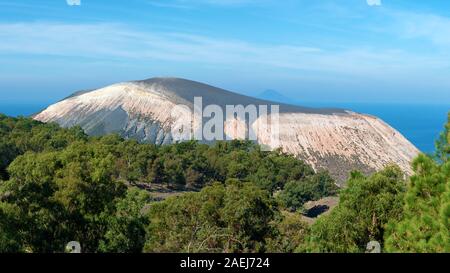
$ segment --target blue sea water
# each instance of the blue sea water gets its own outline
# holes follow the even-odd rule
[[[318,107],[336,107],[348,109],[357,112],[374,115],[382,119],[400,132],[417,147],[423,152],[430,153],[434,151],[434,144],[439,135],[442,130],[447,118],[447,114],[450,110],[450,104],[442,105],[397,104],[355,103],[335,103],[337,102],[325,103],[321,102],[319,103],[301,103],[305,106]],[[49,104],[12,104],[0,103],[0,113],[12,116],[28,116],[38,112],[45,108]]]
[[[46,108],[50,103],[48,104],[43,103],[29,104],[22,104],[12,103],[14,104],[6,103],[0,103],[0,113],[10,116],[16,117],[19,116],[30,116],[39,112]]]

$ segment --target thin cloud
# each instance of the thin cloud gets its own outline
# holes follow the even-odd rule
[[[417,74],[448,67],[448,63],[437,56],[433,58],[417,56],[415,54],[393,49],[389,50],[384,50],[373,48],[350,48],[332,51],[319,48],[285,44],[266,44],[252,43],[240,40],[228,40],[182,33],[145,32],[135,30],[120,24],[68,24],[46,23],[18,23],[14,24],[4,23],[0,25],[0,55],[8,56],[10,54],[35,55],[90,58],[96,60],[119,61],[123,63],[162,61],[197,64],[206,64],[218,67],[228,67],[238,70],[244,67],[256,69],[286,69],[293,73],[302,73],[306,71],[319,74],[336,73],[344,75],[374,77],[394,78],[400,76],[410,76],[412,72]]]
[[[433,43],[434,45],[446,47],[447,50],[450,45],[450,18],[431,14],[403,13],[397,13],[396,15],[398,22],[399,28],[397,29],[401,35],[405,38],[416,39],[418,38],[427,40]]]

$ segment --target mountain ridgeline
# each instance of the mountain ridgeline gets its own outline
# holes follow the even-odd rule
[[[104,135],[110,133],[117,133],[126,138],[132,138],[142,142],[158,144],[169,144],[175,141],[170,129],[173,122],[170,111],[177,105],[182,104],[194,110],[194,97],[202,97],[203,106],[214,104],[225,109],[226,105],[272,105],[280,103],[253,98],[189,80],[174,78],[154,78],[146,80],[120,83],[94,90],[78,92],[67,98],[51,106],[34,116],[36,120],[47,122],[55,122],[64,127],[81,126],[88,135]],[[420,152],[397,131],[378,118],[341,109],[317,109],[284,104],[279,105],[279,141],[277,147],[288,153],[292,154],[307,162],[316,170],[325,169],[341,182],[347,178],[350,171],[357,169],[370,174],[394,162],[407,174],[411,174],[410,161]],[[258,144],[270,146],[271,132],[258,131]],[[225,126],[225,134],[235,136],[234,132]],[[254,129],[260,118],[250,125]],[[181,113],[181,118],[187,117],[187,113]]]

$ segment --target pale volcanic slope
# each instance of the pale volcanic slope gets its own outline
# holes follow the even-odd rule
[[[193,110],[194,97],[202,97],[203,105],[216,104],[225,109],[225,105],[270,105],[275,103],[238,94],[193,81],[175,78],[153,78],[148,80],[120,83],[91,91],[79,92],[49,107],[33,118],[45,122],[56,122],[64,127],[79,125],[90,135],[100,135],[115,132],[126,138],[134,138],[144,142],[159,144],[168,144],[174,141],[170,129],[175,119],[190,117],[190,111],[179,111],[177,116],[173,117],[172,110],[178,104],[186,105]],[[376,117],[339,109],[317,109],[281,104],[279,119],[279,145],[283,151],[296,155],[310,164],[316,169],[326,169],[342,182],[351,170],[357,169],[370,173],[392,163],[399,165],[407,174],[411,173],[410,161],[420,152],[397,131]],[[230,136],[236,136],[240,127],[235,125],[229,126],[233,121],[226,120],[225,133]],[[258,136],[259,143],[270,145],[271,132],[260,130]],[[259,118],[252,126],[260,123]]]

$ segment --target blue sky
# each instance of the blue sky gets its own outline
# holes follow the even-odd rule
[[[81,0],[80,6],[70,6],[63,0],[0,0],[0,101],[11,103],[50,103],[62,98],[77,90],[90,89],[121,81],[141,79],[157,76],[174,76],[192,79],[249,95],[256,95],[267,89],[273,89],[298,101],[444,103],[450,105],[450,1],[436,0],[238,0],[132,0],[125,1],[101,0]]]

